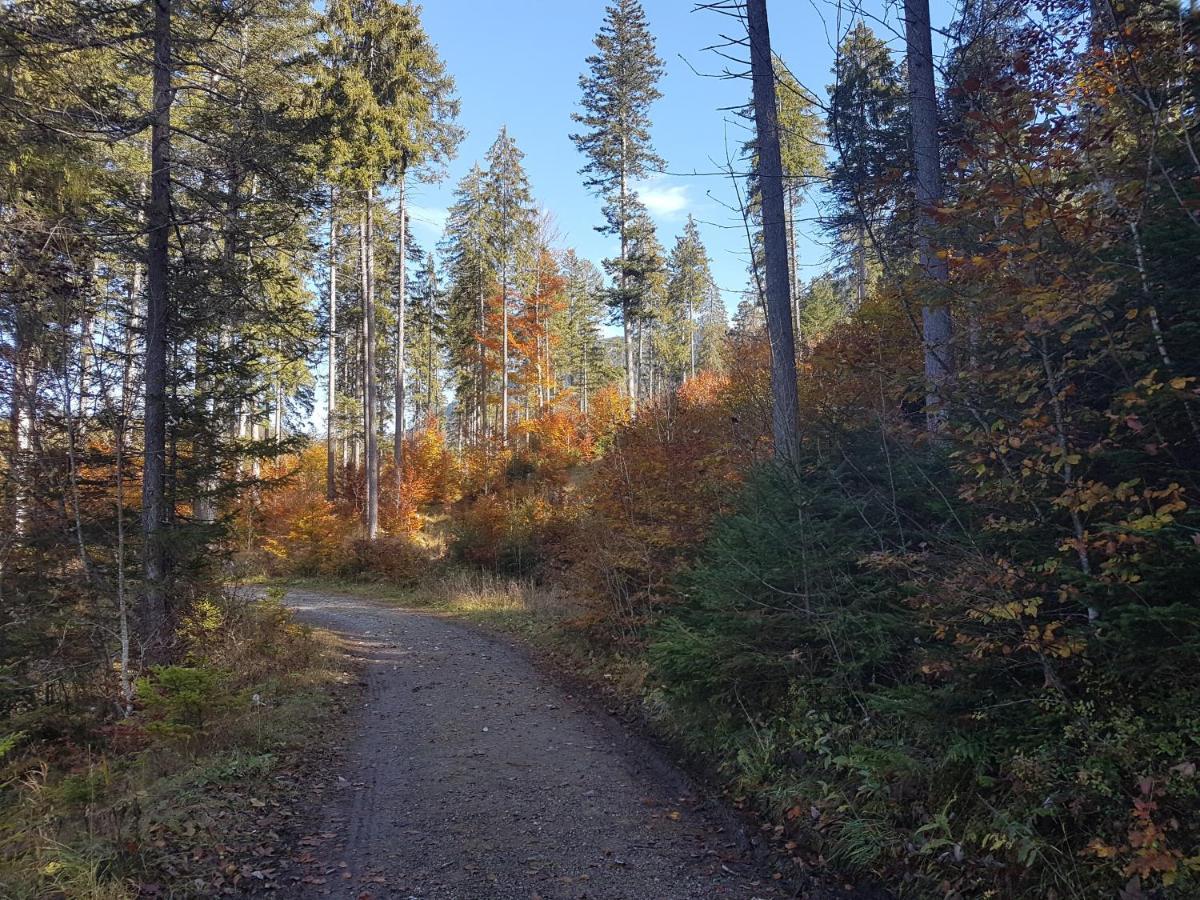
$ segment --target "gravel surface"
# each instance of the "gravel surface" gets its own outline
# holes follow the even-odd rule
[[[291,590],[287,599],[301,620],[339,634],[363,664],[365,691],[326,791],[304,859],[310,873],[299,897],[381,898],[540,900],[673,900],[687,898],[775,898],[783,895],[738,850],[745,842],[728,816],[700,797],[694,785],[654,748],[590,701],[545,678],[521,651],[504,640],[432,615],[398,609],[353,596]]]

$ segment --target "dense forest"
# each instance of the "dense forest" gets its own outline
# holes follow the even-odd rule
[[[718,284],[702,223],[689,216],[670,234],[643,203],[638,186],[671,166],[654,147],[655,112],[670,107],[653,19],[636,0],[570,5],[596,29],[593,55],[580,60],[576,109],[557,113],[611,256],[593,260],[567,245],[508,128],[456,183],[440,240],[420,240],[412,220],[413,192],[447,178],[464,137],[467,106],[417,4],[389,0],[12,0],[0,7],[0,897],[135,897],[182,875],[171,844],[189,826],[153,816],[149,784],[218,758],[271,766],[258,706],[303,719],[332,652],[278,602],[237,585],[315,583],[444,595],[474,578],[514,597],[577,655],[611,671],[637,714],[776,838],[786,861],[876,883],[897,897],[1186,898],[1200,893],[1200,10],[1185,0],[959,0],[950,19],[931,23],[929,0],[891,0],[882,19],[852,5],[814,4],[834,54],[826,85],[806,85],[772,47],[766,0],[696,3],[712,34],[711,60],[741,86],[744,108],[722,111],[743,135],[721,164],[747,268],[736,290]],[[803,258],[807,239],[829,248],[818,267]]]

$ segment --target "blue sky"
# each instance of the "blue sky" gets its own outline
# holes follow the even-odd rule
[[[564,244],[597,263],[615,253],[615,240],[594,230],[601,220],[601,202],[584,188],[578,170],[583,162],[569,138],[580,93],[578,80],[604,15],[606,0],[425,0],[423,20],[455,80],[462,103],[461,123],[469,133],[441,184],[415,184],[411,189],[414,236],[427,248],[437,241],[455,182],[484,154],[504,124],[526,154],[525,164],[537,200],[553,214]],[[705,77],[703,73],[719,73],[726,62],[704,49],[741,28],[737,21],[710,11],[693,11],[693,0],[642,0],[667,71],[659,87],[664,95],[652,110],[654,141],[668,169],[640,186],[642,198],[655,218],[663,244],[669,249],[689,212],[697,218],[713,261],[714,273],[731,312],[746,282],[746,234],[734,210],[736,196],[728,178],[715,173],[746,138],[744,127],[725,107],[740,105],[749,94],[749,82]],[[802,83],[823,96],[833,58],[832,45],[851,23],[850,13],[838,11],[836,0],[773,0],[769,4],[773,45]],[[877,0],[850,1],[844,5],[864,9],[873,28],[900,48],[901,25],[895,4]],[[807,273],[819,273],[828,251],[810,238],[801,244],[801,261]],[[934,27],[948,23],[952,6],[950,0],[932,0]],[[814,225],[803,228],[817,237]]]

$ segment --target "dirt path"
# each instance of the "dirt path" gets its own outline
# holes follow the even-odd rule
[[[302,620],[340,634],[365,664],[366,696],[342,756],[343,771],[329,774],[333,786],[305,857],[313,874],[306,885],[307,897],[444,900],[566,900],[673,900],[685,898],[773,898],[781,896],[737,853],[735,835],[721,828],[722,816],[703,804],[688,780],[656,751],[586,699],[571,695],[536,671],[522,652],[500,640],[434,616],[400,610],[355,597],[292,590],[287,598]]]

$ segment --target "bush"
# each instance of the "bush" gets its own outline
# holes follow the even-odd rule
[[[22,712],[18,730],[0,739],[0,895],[19,897],[130,897],[131,883],[162,883],[186,892],[212,880],[217,862],[231,845],[260,840],[260,828],[233,809],[227,784],[240,782],[231,795],[266,788],[265,775],[312,733],[324,714],[329,685],[339,678],[309,630],[296,624],[277,594],[265,598],[209,593],[194,600],[180,622],[180,662],[152,668],[136,684],[136,714],[117,720],[113,671],[104,671],[108,703],[85,707],[49,706]]]
[[[399,585],[412,585],[428,574],[436,564],[427,550],[420,545],[414,537],[406,534],[398,536],[382,536],[373,541],[359,539],[350,543],[348,564],[337,574],[344,576],[378,578]]]
[[[593,635],[603,641],[637,642],[642,627],[656,608],[670,601],[673,574],[703,543],[715,518],[728,509],[748,467],[766,451],[764,422],[753,391],[723,375],[703,373],[685,383],[678,394],[642,408],[636,420],[616,432],[581,492],[573,532],[560,541],[567,586],[590,607],[585,622]],[[747,347],[730,347],[731,362],[754,369],[762,363],[764,347],[752,342]]]
[[[907,888],[910,895],[1107,896],[1132,878],[1171,887],[1181,898],[1197,887],[1200,798],[1200,685],[1183,673],[1200,669],[1192,644],[1197,612],[1171,607],[1176,634],[1156,633],[1153,647],[1144,645],[1147,609],[1138,611],[1134,628],[1113,611],[1103,628],[1089,628],[1029,599],[1018,567],[990,550],[965,504],[927,488],[954,483],[937,455],[893,447],[882,454],[877,434],[844,436],[844,465],[810,456],[798,482],[767,470],[750,479],[733,514],[722,518],[694,564],[677,579],[678,600],[652,628],[649,650],[655,691],[668,723],[696,750],[716,760],[738,791],[753,795],[795,833],[841,867],[875,873]]]
[[[452,531],[452,548],[459,560],[505,575],[526,575],[535,571],[542,562],[542,532],[551,514],[548,505],[538,496],[501,496],[494,493],[480,496],[462,509],[455,519]]]
[[[228,674],[205,666],[187,666],[171,665],[153,667],[149,676],[139,679],[137,683],[137,696],[149,719],[147,730],[155,735],[186,740],[204,734],[207,728],[234,705],[234,696],[228,691]]]

